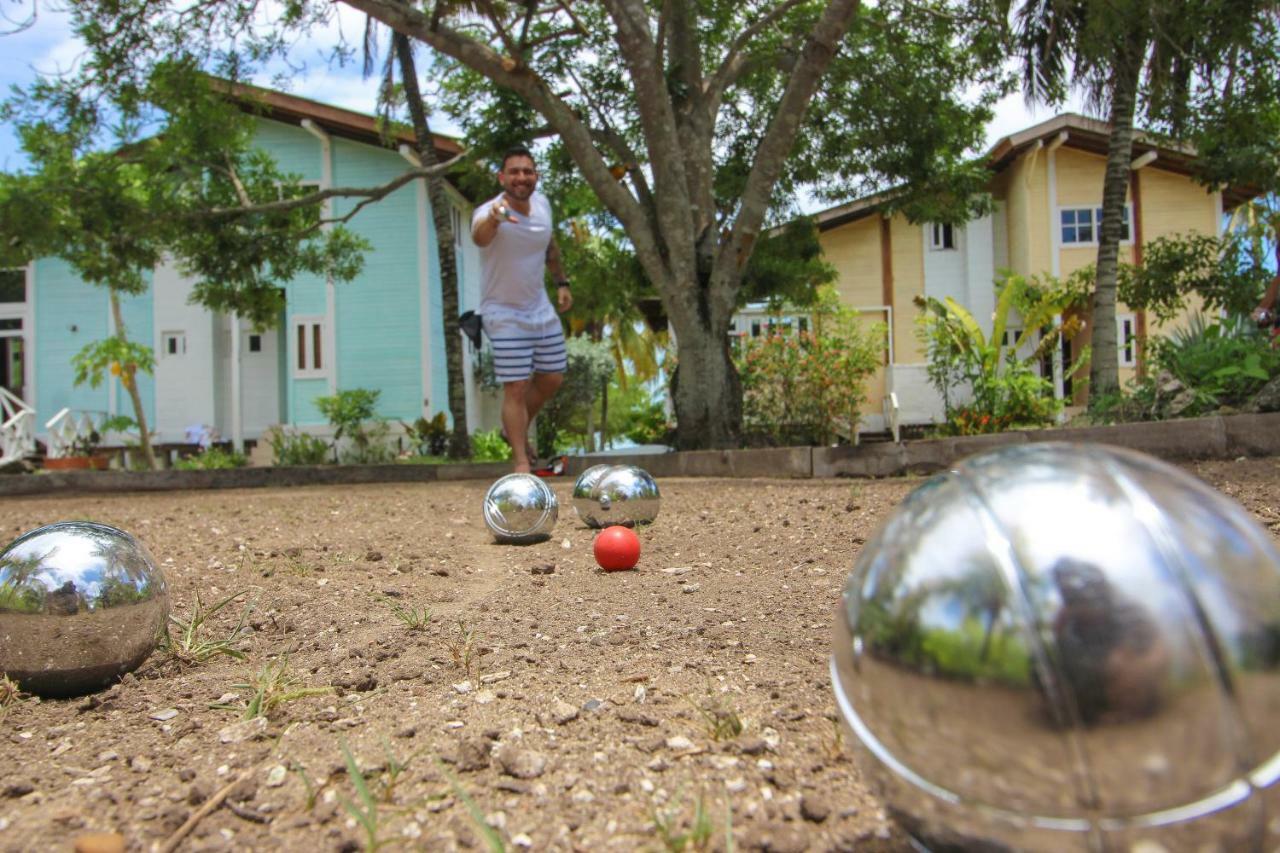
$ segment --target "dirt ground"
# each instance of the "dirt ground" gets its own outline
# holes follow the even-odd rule
[[[242,592],[204,625],[204,639],[228,640],[247,607],[246,628],[233,647],[245,655],[185,664],[159,651],[120,684],[78,700],[20,700],[0,715],[0,850],[69,850],[74,840],[94,831],[119,832],[131,850],[153,850],[196,817],[179,850],[358,850],[383,841],[398,849],[674,850],[699,837],[712,849],[765,850],[907,850],[909,844],[861,780],[835,713],[827,671],[834,607],[857,550],[921,478],[873,481],[661,480],[663,506],[655,524],[640,531],[644,549],[638,571],[604,574],[593,563],[590,531],[578,521],[569,503],[570,480],[553,481],[562,505],[552,540],[525,547],[495,545],[480,516],[486,483],[474,482],[5,499],[2,539],[55,520],[88,519],[118,526],[143,538],[167,574],[175,617],[190,620],[198,592],[205,606]],[[1280,458],[1199,464],[1189,469],[1237,500],[1275,534],[1280,534]],[[272,669],[280,676],[267,716],[244,720],[254,689]],[[408,612],[428,609],[431,620],[416,631]],[[348,772],[344,747],[361,772]]]

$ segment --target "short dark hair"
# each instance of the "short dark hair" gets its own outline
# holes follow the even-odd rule
[[[527,158],[536,165],[536,161],[533,155],[529,149],[522,145],[516,145],[507,149],[501,158],[500,171],[505,170],[508,161],[514,157],[523,157]]]

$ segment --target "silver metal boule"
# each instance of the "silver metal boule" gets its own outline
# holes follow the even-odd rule
[[[651,523],[657,516],[660,506],[660,494],[657,484],[649,474],[639,467],[622,465],[614,467],[603,475],[592,490],[592,499],[594,506],[585,520],[591,527],[605,527],[613,525],[635,526]]]
[[[902,826],[931,850],[1121,851],[1143,844],[1169,850],[1259,850],[1280,812],[1280,616],[1280,552],[1247,511],[1188,474],[1142,454],[1100,446],[1047,443],[1013,446],[974,456],[910,494],[860,552],[846,584],[836,622],[831,672],[837,705],[853,736],[861,766]]]
[[[1275,312],[1270,309],[1258,309],[1254,315],[1258,328],[1269,328],[1275,324]]]
[[[142,663],[154,649],[169,616],[169,596],[164,575],[142,542],[118,528],[90,522],[60,522],[26,532],[0,552],[0,670],[19,684],[22,690],[48,697],[76,696],[105,687]]]
[[[553,490],[540,478],[530,473],[511,473],[494,482],[485,495],[483,507],[484,521],[498,542],[509,544],[529,544],[549,538],[557,520],[558,502]]]
[[[571,498],[574,509],[580,519],[590,527],[599,527],[594,521],[594,512],[596,504],[592,497],[592,493],[596,485],[603,476],[615,466],[607,464],[597,464],[586,469],[579,475],[574,485]]]

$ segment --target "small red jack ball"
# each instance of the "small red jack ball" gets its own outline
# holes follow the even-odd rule
[[[641,548],[639,538],[633,530],[619,525],[604,528],[595,539],[593,548],[596,561],[605,571],[620,571],[634,568],[639,560]]]

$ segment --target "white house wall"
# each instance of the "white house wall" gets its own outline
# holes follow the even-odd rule
[[[152,292],[154,315],[156,366],[156,427],[161,442],[184,442],[186,428],[196,424],[216,425],[218,418],[214,388],[223,386],[215,375],[214,357],[213,318],[207,309],[188,303],[193,281],[182,276],[171,263],[159,266],[154,273]],[[167,351],[166,337],[174,334],[181,334],[185,350],[172,355]]]

